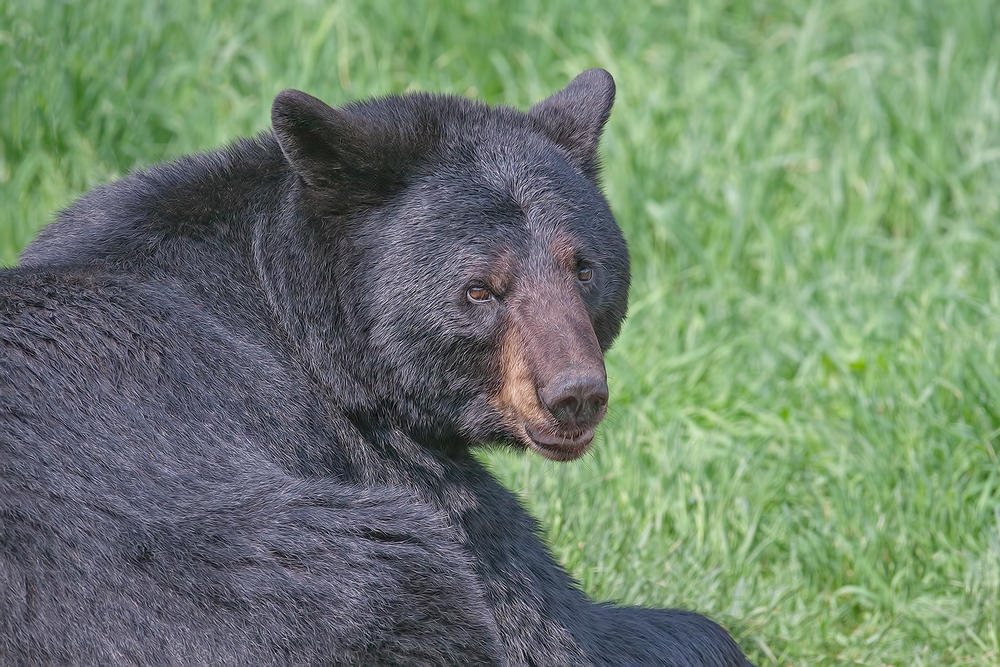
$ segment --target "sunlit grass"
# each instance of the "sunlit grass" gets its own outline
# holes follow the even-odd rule
[[[299,87],[332,103],[406,89],[447,91],[525,107],[588,66],[604,66],[615,75],[620,94],[603,144],[606,191],[631,244],[635,267],[631,317],[608,360],[613,404],[594,454],[568,466],[496,452],[487,457],[500,478],[523,495],[545,526],[556,553],[595,598],[698,609],[726,623],[760,664],[995,665],[1000,659],[1000,215],[1000,8],[988,0],[960,2],[645,2],[377,2],[69,3],[0,0],[0,263],[8,263],[54,211],[90,186],[165,157],[213,147],[266,127],[272,95],[286,87]]]

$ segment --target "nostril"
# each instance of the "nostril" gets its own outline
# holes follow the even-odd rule
[[[567,427],[576,428],[590,425],[608,402],[608,389],[604,379],[597,377],[581,378],[577,377],[554,383],[543,391],[541,397],[546,407],[559,422]]]
[[[582,401],[575,395],[566,395],[555,402],[550,408],[550,412],[561,422],[569,422],[575,420],[581,411],[582,405]]]
[[[602,380],[594,388],[592,392],[587,396],[586,400],[591,403],[595,404],[598,408],[602,408],[607,404],[609,396],[606,382]]]

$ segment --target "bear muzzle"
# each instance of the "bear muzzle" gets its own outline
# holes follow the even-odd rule
[[[506,424],[523,444],[547,458],[558,461],[569,461],[580,457],[587,451],[594,437],[596,427],[606,414],[609,395],[602,352],[581,300],[577,297],[550,301],[541,308],[517,308],[501,348],[502,387],[495,404],[504,416]]]
[[[532,448],[547,458],[559,461],[576,459],[588,450],[594,436],[596,426],[607,413],[608,390],[602,367],[601,374],[572,371],[558,375],[538,390],[539,401],[552,418],[544,420],[544,426],[526,426],[526,432],[531,441]]]

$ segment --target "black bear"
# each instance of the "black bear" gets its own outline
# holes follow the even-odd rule
[[[227,148],[139,171],[86,195],[59,216],[22,254],[20,266],[0,273],[0,660],[4,664],[609,664],[746,665],[745,656],[725,630],[697,613],[596,604],[586,598],[545,548],[535,522],[469,453],[473,445],[506,444],[558,460],[576,459],[588,449],[608,398],[603,359],[625,317],[629,272],[628,249],[597,184],[597,142],[612,105],[615,84],[607,72],[591,69],[526,113],[451,96],[394,95],[334,109],[299,91],[284,91],[273,101],[273,130]]]

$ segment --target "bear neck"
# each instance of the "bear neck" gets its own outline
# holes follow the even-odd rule
[[[350,231],[374,223],[367,217],[377,213],[328,214],[317,215],[303,183],[291,173],[283,184],[282,204],[275,216],[259,216],[255,221],[251,246],[252,262],[268,307],[289,345],[293,355],[316,385],[316,391],[330,397],[329,404],[339,406],[368,443],[384,440],[382,433],[397,432],[406,434],[407,440],[436,451],[461,455],[473,444],[442,428],[417,405],[388,391],[377,379],[378,370],[368,362],[378,356],[371,346],[371,323],[361,310],[359,300],[365,288],[363,271],[358,270],[362,251],[357,248]]]

